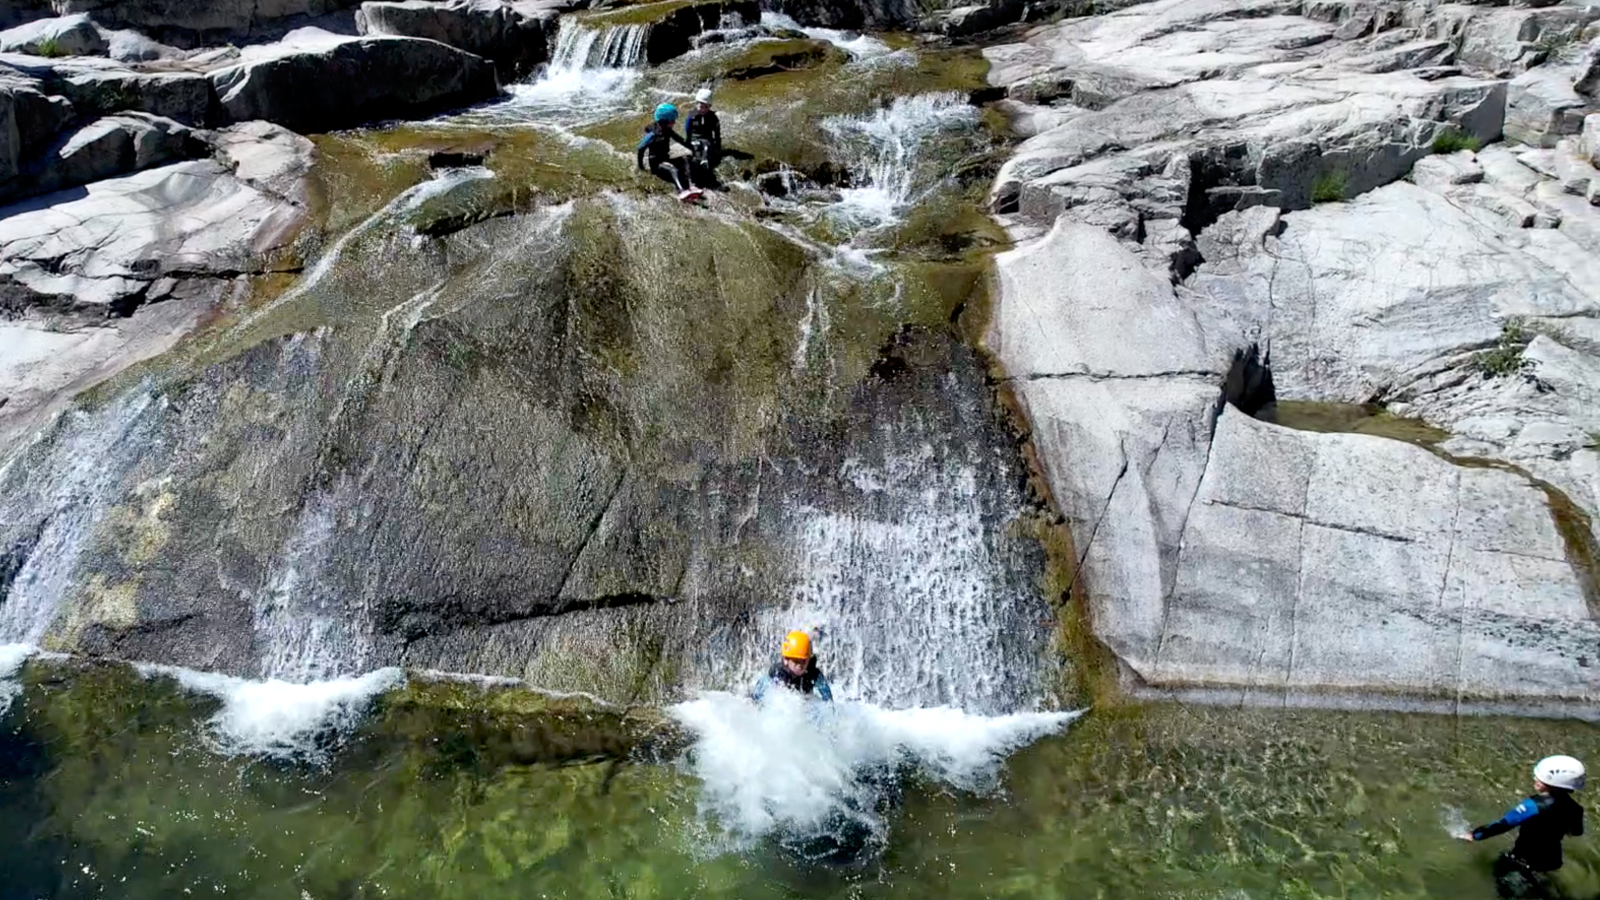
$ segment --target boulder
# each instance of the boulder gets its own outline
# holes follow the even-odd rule
[[[358,5],[361,0],[208,0],[200,4],[188,0],[53,0],[56,7],[64,12],[87,13],[101,26],[134,30],[179,48],[214,46],[231,41],[254,40],[279,36],[289,29]]]
[[[165,59],[180,59],[187,55],[186,51],[161,43],[130,29],[106,30],[101,30],[108,43],[107,55],[112,59],[121,62],[144,62]]]
[[[0,51],[50,57],[105,55],[109,45],[95,24],[85,15],[79,14],[35,21],[0,32]]]
[[[1600,36],[1588,43],[1580,58],[1573,87],[1579,92],[1590,96],[1600,93]]]
[[[1592,165],[1600,169],[1600,114],[1591,114],[1585,118],[1581,136],[1581,151],[1586,154]]]
[[[1511,75],[1543,62],[1548,55],[1548,48],[1572,41],[1592,22],[1600,16],[1592,7],[1566,7],[1539,9],[1500,9],[1476,16],[1467,23],[1460,36],[1457,57],[1461,62],[1500,75]]]
[[[1477,162],[1476,155],[1470,151],[1460,151],[1454,154],[1426,157],[1416,163],[1412,171],[1412,182],[1422,186],[1452,186],[1481,182],[1484,177],[1483,167]]]
[[[1580,133],[1583,125],[1584,111],[1588,101],[1574,90],[1570,72],[1566,69],[1542,67],[1526,72],[1511,80],[1508,87],[1505,133],[1509,138],[1539,147],[1552,147],[1562,137]]]
[[[362,4],[355,17],[360,34],[405,36],[435,40],[488,59],[495,63],[502,82],[508,83],[526,76],[549,58],[549,40],[555,29],[556,11],[548,6],[505,2],[501,0],[448,0],[444,2],[429,0],[371,0]]]
[[[424,115],[454,106],[463,106],[495,96],[500,91],[493,66],[482,58],[431,40],[399,37],[344,37],[310,28],[291,33],[282,43],[246,48],[239,63],[212,72],[210,76],[225,111],[235,121],[263,119],[303,133],[328,131],[383,119]],[[339,91],[327,91],[328,84],[340,84]]]
[[[110,69],[98,68],[67,73],[57,84],[61,93],[70,99],[80,114],[107,114],[126,111],[138,111],[168,118],[193,126],[204,127],[217,117],[217,98],[211,79],[204,74],[193,72],[137,72],[120,68]]]
[[[77,130],[47,159],[46,166],[39,176],[40,193],[83,184],[146,169],[172,161],[209,155],[209,148],[185,126],[172,120],[144,113],[124,113],[99,119]]]
[[[853,30],[907,28],[921,24],[933,4],[922,3],[917,0],[778,0],[770,5],[774,11],[790,16],[801,25]]]
[[[1600,686],[1600,669],[1589,665],[1599,630],[1586,600],[1584,576],[1575,570],[1545,493],[1522,474],[1491,469],[1463,468],[1412,445],[1379,437],[1298,432],[1256,421],[1229,407],[1218,420],[1203,475],[1186,519],[1168,595],[1126,599],[1160,608],[1156,639],[1128,646],[1125,658],[1150,686],[1224,685],[1252,692],[1398,694],[1440,701],[1447,710],[1462,702],[1522,702],[1535,706],[1592,700]]]
[[[987,3],[959,7],[942,14],[937,21],[937,29],[940,33],[953,37],[969,36],[1010,24],[1021,20],[1028,5],[1020,0],[991,0]]]
[[[0,210],[0,306],[14,313],[37,305],[95,315],[124,314],[141,305],[165,277],[233,277],[236,273],[263,271],[270,255],[286,246],[307,213],[296,195],[275,188],[304,179],[312,152],[311,142],[264,123],[252,123],[244,135],[225,132],[217,158],[174,163],[122,177],[91,182],[75,196],[67,194]],[[85,136],[80,153],[96,153],[95,132]],[[97,139],[123,147],[113,135]]]
[[[1553,171],[1552,176],[1561,189],[1572,195],[1587,197],[1592,193],[1592,187],[1600,178],[1600,174],[1582,151],[1580,141],[1572,138],[1562,139],[1552,153]]]
[[[0,196],[8,196],[23,186],[14,183],[29,161],[46,150],[56,139],[58,133],[74,115],[72,104],[64,98],[43,93],[37,80],[0,74]]]

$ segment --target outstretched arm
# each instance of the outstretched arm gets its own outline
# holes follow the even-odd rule
[[[1514,829],[1538,814],[1540,810],[1533,798],[1524,800],[1496,821],[1474,829],[1469,833],[1460,836],[1463,840],[1479,841],[1494,837]]]
[[[754,701],[760,701],[763,697],[768,687],[769,681],[768,677],[763,676],[757,680],[749,692],[749,698]]]

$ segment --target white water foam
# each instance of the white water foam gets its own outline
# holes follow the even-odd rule
[[[702,814],[736,849],[770,836],[787,841],[865,829],[867,841],[881,843],[885,829],[883,806],[893,800],[898,780],[907,769],[961,791],[986,794],[998,788],[1000,771],[1006,755],[1073,722],[1082,712],[1024,713],[987,717],[948,707],[890,710],[863,703],[809,701],[790,691],[774,690],[758,705],[738,696],[717,692],[672,707],[667,711],[696,735],[683,763],[702,783]]]
[[[829,43],[843,50],[856,60],[869,60],[892,55],[892,51],[883,41],[864,34],[833,29],[805,27],[788,15],[772,12],[762,12],[761,23],[771,28],[798,31],[813,39]]]
[[[1461,808],[1445,805],[1440,808],[1440,824],[1450,836],[1455,837],[1471,831],[1472,827]]]
[[[207,738],[214,750],[225,755],[259,756],[316,763],[327,762],[326,738],[331,734],[349,732],[359,724],[374,697],[405,684],[405,674],[400,668],[385,668],[360,676],[299,685],[274,679],[255,681],[230,676],[161,665],[136,665],[136,670],[145,677],[171,677],[187,690],[220,698],[223,707],[208,720]]]
[[[904,209],[937,185],[918,175],[917,163],[927,141],[943,131],[976,125],[978,112],[957,92],[940,92],[898,98],[868,115],[831,117],[822,121],[822,128],[835,139],[837,154],[848,170],[863,179],[864,183],[841,191],[841,200],[835,207],[836,215],[858,227],[877,227],[895,222]]]
[[[0,645],[0,718],[6,714],[15,699],[22,691],[21,685],[12,679],[17,675],[25,661],[35,653],[37,648],[30,644],[15,643]]]

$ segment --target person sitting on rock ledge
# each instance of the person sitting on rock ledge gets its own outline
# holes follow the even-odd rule
[[[826,678],[820,670],[812,650],[810,636],[804,632],[796,630],[788,633],[781,646],[780,657],[750,691],[751,700],[759,701],[764,697],[769,688],[775,685],[797,691],[809,697],[814,696],[826,701],[832,702],[831,688]]]
[[[715,111],[711,108],[712,92],[704,87],[695,94],[696,108],[685,119],[685,135],[693,151],[694,164],[703,170],[704,176],[698,180],[705,183],[713,178],[712,172],[722,159],[723,147],[720,121]]]
[[[1584,787],[1586,773],[1583,764],[1572,756],[1556,755],[1541,760],[1533,767],[1534,793],[1496,821],[1456,836],[1464,841],[1477,842],[1518,828],[1519,832],[1513,847],[1496,860],[1494,871],[1500,896],[1507,898],[1529,898],[1547,896],[1548,890],[1544,873],[1558,869],[1563,865],[1562,840],[1566,835],[1582,835],[1583,808],[1572,799],[1571,793]]]
[[[675,142],[692,152],[692,147],[672,128],[678,116],[676,106],[664,103],[656,107],[653,121],[636,147],[636,164],[641,171],[647,171],[675,185],[680,192],[685,193],[693,189],[686,168],[671,156],[671,143]],[[647,153],[649,158],[649,167],[645,166]]]

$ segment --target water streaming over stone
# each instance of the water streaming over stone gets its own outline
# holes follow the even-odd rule
[[[131,445],[150,445],[156,417],[147,414],[163,404],[143,384],[94,411],[72,410],[59,417],[54,426],[0,467],[0,540],[7,541],[0,553],[0,643],[38,644],[55,621],[64,599],[74,592],[78,563],[94,539],[96,529],[127,490],[135,487],[127,482],[140,459],[120,450]]]
[[[1031,709],[1052,697],[1047,610],[1034,585],[1040,554],[1012,525],[1025,504],[1010,440],[994,417],[979,361],[947,336],[916,331],[904,340],[948,360],[897,377],[865,375],[857,330],[894,332],[905,292],[882,285],[892,264],[859,247],[831,248],[788,224],[730,217],[692,221],[627,192],[611,192],[428,240],[411,226],[461,197],[492,196],[494,172],[459,168],[405,190],[333,242],[293,287],[216,335],[208,369],[177,378],[185,402],[168,412],[164,392],[126,393],[102,407],[70,414],[37,459],[14,455],[1,475],[30,486],[4,498],[39,534],[6,531],[19,572],[0,613],[0,642],[36,643],[53,627],[55,604],[92,584],[99,565],[79,566],[99,521],[137,498],[141,463],[155,482],[206,486],[151,514],[142,541],[182,540],[184,565],[216,571],[163,583],[164,570],[100,593],[126,606],[87,605],[59,636],[70,644],[86,624],[133,625],[150,602],[185,634],[157,647],[155,658],[223,669],[229,676],[164,666],[145,670],[224,701],[210,728],[221,752],[311,757],[322,729],[351,721],[372,693],[394,685],[390,665],[530,676],[534,684],[630,697],[602,679],[570,680],[621,651],[618,635],[666,636],[681,658],[664,699],[701,689],[740,689],[767,667],[775,640],[791,627],[812,627],[841,697],[895,709],[960,707],[975,715]],[[638,93],[649,26],[592,27],[565,17],[544,76],[497,103],[434,124],[475,129],[531,125],[593,144],[586,127],[655,101]],[[913,96],[824,126],[839,161],[868,180],[838,208],[868,209],[869,225],[890,221],[936,180],[920,156],[931,139],[975,120],[955,93]],[[738,447],[679,455],[673,378],[746,378],[765,358],[733,359],[727,375],[649,370],[650,360],[707,359],[730,350],[691,343],[722,327],[756,329],[727,345],[735,356],[771,352],[772,400],[695,389],[693,405],[756,404],[772,457]],[[877,39],[827,33],[858,60],[886,55]],[[711,318],[682,328],[684,290]],[[710,280],[686,280],[687,257],[709,260]],[[429,519],[463,502],[472,524]],[[547,511],[519,495],[565,490]],[[613,419],[625,440],[649,439],[624,453],[607,432]],[[616,282],[592,299],[580,287],[596,276]],[[653,569],[676,565],[683,571],[658,583]],[[704,617],[685,616],[676,604],[705,605]],[[676,529],[693,549],[678,560]],[[883,321],[862,325],[861,303]]]
[[[628,24],[595,28],[567,17],[560,23],[555,47],[549,65],[552,77],[588,69],[633,69],[643,65],[647,39],[651,27],[647,24]]]
[[[850,221],[870,227],[895,221],[900,213],[924,193],[935,187],[944,173],[928,170],[923,151],[930,138],[942,131],[973,128],[977,121],[977,112],[959,93],[944,92],[894,98],[893,102],[867,115],[825,118],[821,127],[835,138],[838,153],[847,170],[865,183],[844,189],[838,211]]]

